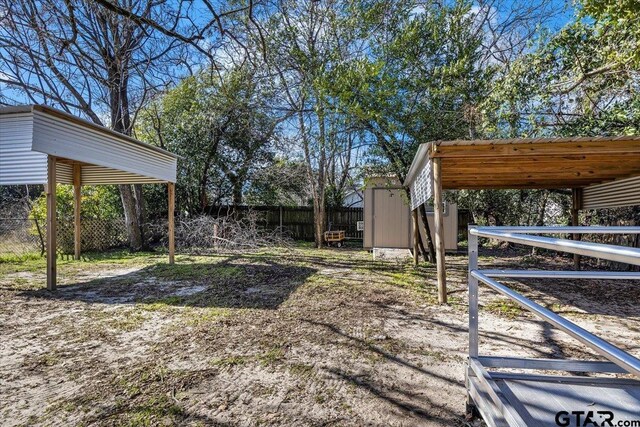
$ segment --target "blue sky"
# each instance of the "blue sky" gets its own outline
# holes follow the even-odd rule
[[[562,13],[550,20],[548,24],[551,29],[556,30],[560,29],[572,19],[575,12],[572,1],[562,0],[553,0],[554,5],[562,9]]]
[[[573,5],[573,0],[549,0],[551,1],[550,5],[557,13],[542,24],[543,26],[549,29],[552,33],[557,31],[563,27],[564,25],[572,20],[575,12]],[[498,2],[503,7],[507,9],[514,5],[522,5],[524,0],[507,0]],[[14,92],[13,94],[14,101],[22,102],[21,97],[24,97],[24,104],[29,102],[27,97]],[[530,0],[531,4],[538,4],[546,0]],[[2,91],[2,85],[0,85],[0,91]],[[2,70],[0,70],[0,74],[2,74]]]

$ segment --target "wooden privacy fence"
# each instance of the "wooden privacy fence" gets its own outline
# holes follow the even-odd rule
[[[297,207],[273,206],[219,206],[221,207],[208,209],[209,214],[215,217],[226,216],[232,214],[241,215],[250,211],[259,213],[259,224],[270,230],[274,230],[280,227],[291,237],[297,240],[314,240],[314,213],[312,207],[301,206]],[[327,209],[327,224],[331,230],[344,230],[347,239],[363,239],[363,231],[357,231],[357,222],[363,220],[363,208],[345,207]]]

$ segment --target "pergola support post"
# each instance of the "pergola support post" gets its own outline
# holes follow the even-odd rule
[[[582,188],[573,188],[572,191],[571,226],[579,226],[579,212],[582,207]],[[577,254],[574,254],[574,270],[581,270],[581,256]],[[572,240],[581,240],[581,234],[575,232],[572,236]]]
[[[174,222],[175,200],[175,183],[171,182],[167,182],[168,190],[168,240],[169,260],[169,264],[174,264],[175,260],[175,226]]]
[[[73,169],[74,209],[74,260],[80,260],[81,254],[81,182],[81,165],[74,162]]]
[[[441,158],[433,157],[434,211],[436,258],[438,290],[438,300],[441,305],[447,303],[447,293],[446,279],[445,256],[444,231],[443,193],[442,184],[442,171]]]
[[[46,234],[46,255],[47,269],[46,273],[47,281],[47,289],[51,291],[56,290],[57,274],[56,261],[57,251],[56,253],[57,244],[56,240],[57,234],[56,196],[56,157],[48,155],[47,160],[47,173],[46,196],[47,214],[46,223],[47,227]]]

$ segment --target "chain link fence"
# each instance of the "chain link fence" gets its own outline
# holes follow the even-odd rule
[[[26,218],[0,218],[0,256],[22,256],[28,254],[37,254],[44,255],[46,240],[46,223]],[[81,219],[81,245],[82,251],[101,251],[125,246],[128,241],[124,218],[114,219]],[[57,252],[62,255],[74,254],[74,227],[72,218],[59,218],[57,232]]]
[[[27,254],[37,253],[44,256],[44,247],[46,232],[43,225],[33,220],[21,218],[0,218],[0,256],[14,255],[19,256]]]

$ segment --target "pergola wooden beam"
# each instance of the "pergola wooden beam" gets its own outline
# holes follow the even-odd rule
[[[494,175],[482,173],[476,175],[473,181],[467,177],[446,175],[442,177],[444,185],[451,185],[451,183],[468,182],[472,182],[476,180],[497,183],[506,183],[508,178],[510,183],[523,183],[538,182],[542,183],[551,182],[556,184],[560,178],[564,182],[585,182],[590,183],[615,179],[622,174],[608,173],[603,173],[596,175],[592,175],[576,176],[575,173],[571,173],[553,174],[536,174],[522,173],[516,178],[511,178],[507,175],[498,173]],[[628,177],[628,174],[623,174],[622,178]]]
[[[540,179],[522,180],[513,180],[510,184],[500,180],[479,179],[476,181],[451,180],[447,181],[443,180],[443,188],[447,190],[464,189],[541,189],[568,188],[583,187],[587,185],[611,181],[604,179],[567,179],[563,180],[565,186],[559,187],[556,180],[544,180]]]
[[[587,141],[583,142],[523,143],[508,142],[500,143],[487,143],[483,141],[478,143],[464,144],[456,142],[437,143],[439,150],[433,153],[432,157],[461,158],[472,159],[470,158],[494,157],[524,157],[528,156],[545,157],[563,155],[571,152],[584,155],[593,154],[597,155],[618,154],[640,153],[640,149],[637,140],[629,139],[630,140],[607,141]]]
[[[623,168],[625,165],[619,163],[619,159],[623,159],[627,157],[625,154],[612,154],[610,153],[606,155],[598,154],[565,154],[550,156],[539,157],[533,156],[525,156],[511,157],[507,163],[503,157],[472,157],[466,158],[458,157],[453,160],[451,158],[443,157],[444,165],[448,167],[453,166],[481,166],[485,165],[498,166],[503,166],[509,168],[517,166],[530,166],[532,162],[538,165],[556,165],[561,162],[572,165],[585,166],[585,165],[596,166],[599,164],[616,164]]]
[[[603,177],[608,178],[613,177],[617,178],[621,175],[633,175],[636,170],[628,167],[619,167],[620,159],[617,165],[608,165],[604,164],[599,168],[595,167],[587,169],[569,164],[565,164],[564,168],[559,174],[558,170],[559,164],[547,165],[538,165],[538,170],[532,173],[529,167],[511,167],[507,168],[499,165],[490,165],[482,166],[486,170],[478,170],[478,166],[474,167],[450,167],[443,176],[445,180],[457,176],[461,174],[468,174],[473,173],[477,176],[486,177],[512,177],[517,173],[526,174],[527,178],[540,177],[555,178],[560,177],[573,176],[577,178],[584,177]]]
[[[413,233],[412,237],[413,255],[413,261],[416,266],[419,264],[419,251],[420,229],[418,217],[418,209],[413,209],[411,213],[412,215],[412,226],[413,228],[412,233]]]
[[[539,163],[531,162],[520,164],[513,164],[505,165],[504,162],[496,163],[487,163],[482,165],[464,164],[451,160],[451,165],[445,163],[446,169],[443,176],[449,176],[461,173],[490,174],[511,174],[515,173],[540,174],[550,174],[561,175],[567,173],[571,173],[577,176],[583,176],[596,175],[600,173],[633,173],[640,169],[640,161],[636,164],[631,164],[624,162],[629,159],[615,158],[610,162],[603,162],[598,164],[573,162],[572,161]],[[532,171],[531,164],[536,164],[536,170]],[[564,168],[560,171],[557,169],[560,165]]]

